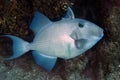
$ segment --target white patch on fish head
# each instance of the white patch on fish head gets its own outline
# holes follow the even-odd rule
[[[82,38],[86,39],[89,39],[90,41],[90,39],[94,40],[95,38],[95,40],[100,38],[100,40],[103,36],[103,29],[93,23],[90,22],[82,19],[76,19],[77,23],[76,22],[77,26],[76,24],[77,27],[76,30],[73,31],[73,34],[70,34],[74,36],[72,36],[75,40],[78,39],[82,39],[80,38],[84,39]]]
[[[70,50],[74,53],[69,54],[72,56],[70,57],[77,56],[82,53],[86,51],[96,44],[103,36],[104,34],[103,33],[103,29],[93,23],[90,22],[82,19],[75,19],[76,21],[76,26],[79,26],[71,33],[70,37],[74,39],[74,44],[75,46],[71,48],[73,50]]]

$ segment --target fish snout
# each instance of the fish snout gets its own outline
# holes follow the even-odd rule
[[[100,28],[94,33],[92,34],[95,36],[91,36],[93,37],[91,38],[96,40],[97,38],[97,40],[102,38],[104,35],[104,30],[101,28]]]
[[[98,34],[98,37],[102,38],[104,35],[104,31],[101,27]]]

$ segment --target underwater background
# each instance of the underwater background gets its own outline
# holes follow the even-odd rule
[[[36,11],[39,11],[43,13],[53,21],[59,20],[65,15],[68,5],[72,8],[74,12],[76,17],[86,19],[98,25],[104,29],[105,30],[105,34],[104,38],[91,49],[86,52],[83,54],[75,58],[68,60],[58,60],[56,65],[53,71],[49,72],[45,70],[36,64],[35,63],[32,56],[31,57],[31,52],[29,52],[23,56],[19,58],[10,61],[6,61],[4,60],[0,57],[0,80],[119,80],[120,78],[120,0],[0,0],[0,35],[7,34],[8,34],[14,35],[20,37],[25,40],[31,42],[34,36],[33,33],[29,28],[29,26],[31,22],[33,17],[33,13]],[[11,55],[12,53],[12,47],[11,49],[12,41],[9,39],[0,37],[0,56],[5,56],[6,57]]]

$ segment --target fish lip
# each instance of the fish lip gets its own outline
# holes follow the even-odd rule
[[[104,35],[104,31],[101,27],[99,38],[100,36],[102,38]]]
[[[99,39],[100,38],[101,39],[104,35],[104,30],[101,28],[99,28],[98,34],[95,36],[93,36]]]
[[[102,33],[101,38],[104,36],[104,33]]]

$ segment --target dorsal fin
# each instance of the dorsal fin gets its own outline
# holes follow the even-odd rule
[[[51,22],[46,16],[39,12],[35,12],[34,15],[33,19],[31,23],[30,28],[35,34],[43,27],[47,24],[51,23]]]
[[[74,19],[75,17],[73,12],[71,8],[69,6],[65,17],[64,18]]]

